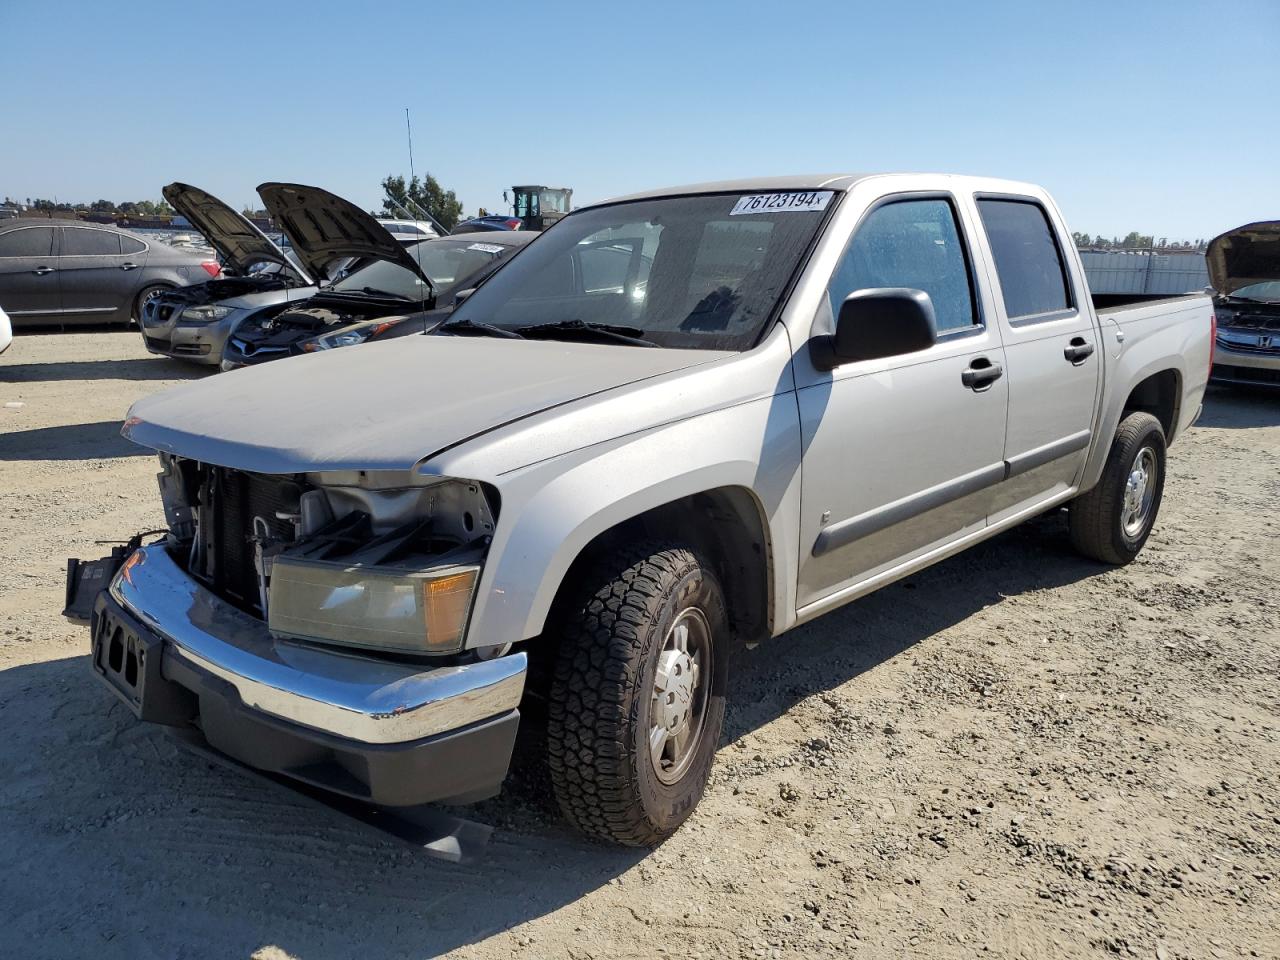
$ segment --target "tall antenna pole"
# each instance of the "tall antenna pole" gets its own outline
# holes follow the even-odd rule
[[[410,112],[408,107],[405,108],[406,120],[406,125],[408,141],[408,145],[411,180],[415,178],[412,142],[412,136],[410,120]]]
[[[411,126],[409,109],[406,105],[405,111],[411,179],[408,187],[411,188],[416,176],[414,169]],[[422,243],[418,242],[414,246],[419,272],[425,280],[422,264]],[[429,280],[426,280],[426,287],[423,293],[431,293],[431,304],[434,305],[434,290]],[[427,299],[425,295],[421,304],[422,310],[425,314],[428,308]],[[409,190],[407,187],[405,197],[409,202],[413,202],[409,194]]]
[[[411,219],[424,219],[431,223],[442,237],[448,232],[432,213],[412,198],[406,188],[405,198],[406,204],[395,203],[404,211],[409,214]],[[409,107],[405,108],[410,170],[411,177],[409,187],[416,176],[414,165],[412,143],[412,137]],[[406,205],[411,205],[412,209]]]

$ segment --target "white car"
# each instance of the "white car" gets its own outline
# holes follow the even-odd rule
[[[3,353],[10,346],[12,339],[12,335],[11,324],[8,316],[1,307],[0,310],[0,353]]]
[[[422,240],[435,238],[443,235],[430,222],[423,220],[417,220],[378,218],[377,222],[403,244],[415,243]]]

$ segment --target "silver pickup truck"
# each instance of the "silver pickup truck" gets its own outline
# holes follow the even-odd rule
[[[655,191],[576,210],[519,253],[430,335],[304,357],[179,387],[136,402],[122,432],[159,454],[167,534],[69,570],[68,609],[92,607],[93,670],[142,720],[197,727],[212,746],[247,764],[379,805],[477,801],[500,790],[522,717],[545,728],[545,758],[563,813],[587,834],[628,845],[651,845],[675,831],[702,796],[722,728],[732,648],[755,645],[1045,511],[1067,505],[1071,540],[1087,556],[1112,565],[1131,561],[1147,540],[1161,503],[1167,447],[1196,421],[1211,364],[1211,299],[1197,295],[1096,310],[1061,215],[1045,191],[1025,183],[942,175],[846,175],[755,179]]]

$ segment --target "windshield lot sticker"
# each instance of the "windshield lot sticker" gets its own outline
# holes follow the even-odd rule
[[[473,250],[486,253],[493,254],[501,253],[503,249],[502,245],[479,243],[472,243],[466,249]]]
[[[730,216],[763,213],[821,211],[825,209],[833,195],[833,191],[812,191],[742,196],[730,212]]]

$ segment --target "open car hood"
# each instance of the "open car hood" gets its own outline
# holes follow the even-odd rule
[[[423,279],[431,288],[431,282],[401,242],[366,212],[348,201],[320,188],[299,184],[268,182],[257,188],[266,209],[289,237],[296,254],[314,275],[325,276],[327,267],[335,261],[346,258],[376,259],[391,262],[404,267]]]
[[[187,219],[208,241],[238,275],[247,275],[254,264],[275,263],[310,286],[315,281],[289,259],[283,250],[259,230],[252,222],[219,199],[192,185],[176,182],[163,187],[162,193],[166,202]]]
[[[1206,260],[1212,285],[1219,294],[1229,294],[1243,287],[1256,283],[1280,280],[1280,221],[1262,221],[1248,224],[1223,233],[1209,243],[1206,254]]]
[[[293,357],[193,382],[139,399],[132,407],[121,433],[143,446],[222,466],[271,474],[335,470],[407,470],[441,450],[515,421],[585,397],[731,355],[720,352],[477,337],[411,336],[399,339]]]

